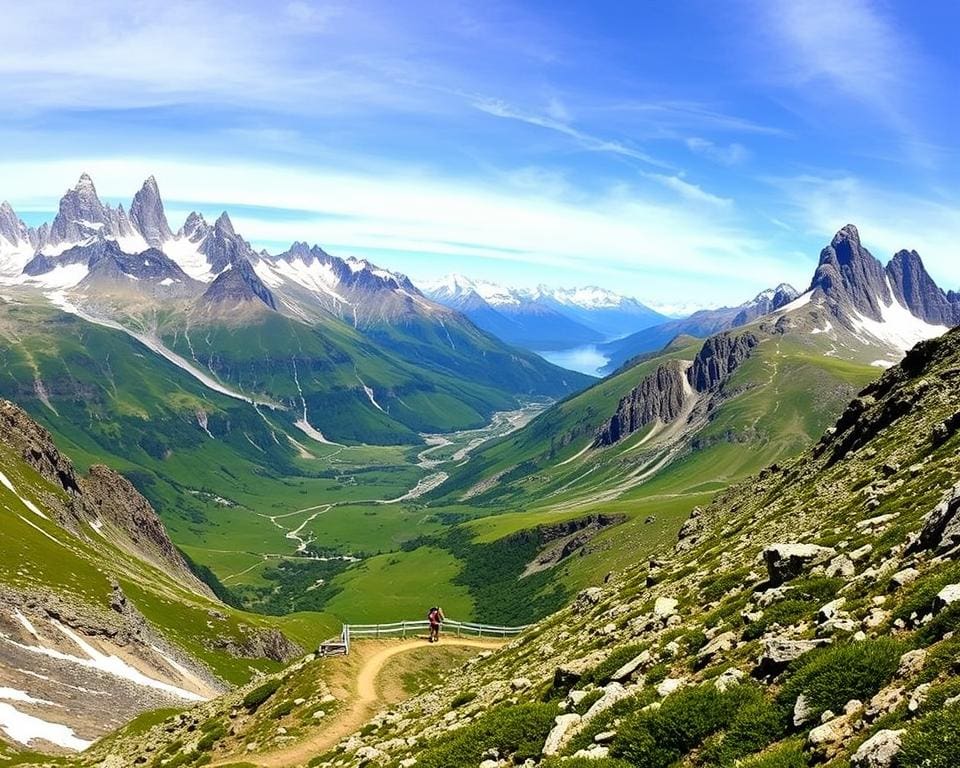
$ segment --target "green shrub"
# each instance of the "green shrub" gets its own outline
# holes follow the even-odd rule
[[[705,746],[701,754],[700,763],[709,766],[725,766],[732,765],[738,760],[759,751],[782,736],[784,728],[782,716],[775,706],[760,695],[757,699],[743,704],[734,716],[728,728]]]
[[[198,741],[197,750],[201,752],[206,752],[212,749],[216,743],[226,736],[226,729],[224,725],[215,721],[209,721],[214,723],[214,726],[207,728],[202,727],[206,734]]]
[[[752,686],[742,685],[734,686],[722,693],[711,683],[694,688],[683,689],[666,698],[659,709],[636,713],[623,720],[611,745],[611,755],[643,768],[666,768],[700,745],[707,738],[731,724],[741,708],[762,700],[762,694]]]
[[[960,705],[954,705],[935,712],[923,718],[904,735],[901,751],[898,756],[898,768],[956,768],[960,763]]]
[[[451,708],[456,709],[466,705],[476,699],[477,695],[477,691],[465,691],[456,696],[451,703]]]
[[[930,612],[935,597],[946,585],[960,581],[960,564],[950,564],[937,569],[936,573],[925,576],[919,579],[905,589],[899,605],[893,614],[893,618],[909,621],[914,612],[918,617]]]
[[[417,756],[417,768],[476,768],[485,751],[496,748],[501,755],[511,755],[515,763],[521,763],[528,758],[538,758],[545,738],[553,726],[557,711],[556,706],[551,704],[523,704],[496,708],[470,724],[436,739],[431,746]]]
[[[916,641],[919,646],[926,646],[937,642],[950,632],[955,632],[960,629],[960,604],[955,603],[944,610],[937,615],[917,632]]]
[[[708,643],[708,639],[705,633],[701,630],[697,629],[690,632],[685,638],[685,643],[689,653],[695,653],[704,647]]]
[[[818,649],[799,658],[788,671],[788,677],[776,700],[786,719],[790,717],[799,694],[803,693],[812,710],[812,718],[816,719],[827,709],[838,711],[851,699],[867,700],[879,691],[895,672],[904,649],[901,643],[887,637]]]
[[[594,737],[601,732],[613,730],[615,722],[623,719],[659,699],[653,688],[647,687],[638,694],[618,701],[593,719],[571,740],[566,749],[566,754],[573,754],[594,744]]]
[[[705,578],[700,583],[699,595],[705,603],[711,603],[722,599],[732,592],[741,590],[746,583],[749,569],[744,568]]]
[[[598,688],[591,691],[575,706],[573,711],[577,714],[584,715],[604,694],[603,690]]]
[[[631,768],[631,764],[620,760],[609,758],[594,759],[592,758],[569,758],[564,760],[556,759],[548,759],[540,764],[540,768]]]
[[[791,740],[778,745],[762,754],[745,760],[738,763],[738,768],[807,768],[810,764],[807,756],[803,750],[803,743],[799,740]]]
[[[254,712],[274,694],[281,686],[281,680],[277,679],[273,679],[266,682],[247,693],[243,700],[243,704],[249,711]]]

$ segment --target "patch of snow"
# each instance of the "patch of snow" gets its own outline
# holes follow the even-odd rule
[[[27,693],[16,689],[0,686],[0,700],[15,701],[26,703],[53,706],[60,706],[48,700],[34,698]]]
[[[42,512],[33,502],[21,496],[7,476],[0,470],[0,483],[17,496],[20,500],[31,512],[44,519],[49,519],[47,515]]]
[[[901,352],[905,352],[921,341],[941,336],[950,330],[947,326],[930,324],[915,316],[895,298],[892,288],[889,292],[893,298],[889,305],[880,302],[881,321],[877,321],[856,312],[851,322],[856,330],[867,334]]]
[[[384,410],[377,402],[374,395],[375,394],[373,389],[365,384],[358,374],[357,378],[372,405],[382,412],[386,412]]]
[[[14,610],[14,618],[25,628],[28,633],[38,640],[40,640],[40,637],[36,629],[26,616],[25,616],[18,610]]]
[[[149,249],[149,245],[138,232],[128,236],[113,238],[124,253],[129,254],[136,254],[141,253]]]
[[[158,284],[161,286],[167,286],[172,285],[175,281],[171,278],[167,277],[169,278],[165,278]]]
[[[50,623],[75,644],[88,658],[76,656],[43,646],[29,646],[18,643],[4,636],[0,636],[2,640],[23,650],[103,672],[128,681],[140,686],[159,690],[181,699],[192,701],[202,701],[207,700],[198,694],[150,677],[118,657],[102,653],[68,627],[51,618]]]
[[[41,275],[33,276],[21,274],[11,277],[3,277],[3,283],[14,284],[51,290],[61,290],[75,286],[85,278],[88,272],[87,264],[70,264],[56,267],[50,271]]]
[[[51,723],[40,718],[21,712],[10,704],[0,703],[0,730],[4,731],[10,739],[25,746],[33,746],[34,741],[49,742],[62,748],[80,752],[88,748],[93,742],[77,737],[73,729],[63,724]]]
[[[211,266],[206,257],[199,249],[203,241],[193,243],[188,237],[181,237],[166,241],[161,250],[171,259],[180,266],[187,275],[196,280],[203,282],[210,282],[215,278]]]
[[[816,335],[824,333],[828,333],[833,330],[833,327],[829,320],[826,320],[824,328],[816,328],[810,331],[810,335]]]
[[[883,359],[871,362],[871,366],[887,369],[893,367],[897,363],[887,360],[881,360]]]
[[[27,518],[18,513],[17,516],[25,523],[36,530],[44,536],[60,546],[67,547],[64,544],[51,534],[46,531]]]
[[[106,537],[102,530],[103,526],[102,520],[93,520],[90,524],[94,531],[102,537]]]
[[[784,313],[792,312],[802,308],[810,303],[813,297],[813,291],[807,291],[780,309],[779,312]]]

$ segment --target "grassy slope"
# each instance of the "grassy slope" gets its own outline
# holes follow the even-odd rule
[[[770,463],[792,457],[811,444],[855,392],[878,375],[877,368],[827,357],[804,340],[769,337],[727,384],[728,396],[685,452],[640,485],[623,488],[625,476],[655,462],[661,454],[637,446],[645,432],[616,446],[571,459],[592,441],[595,430],[636,383],[666,358],[692,358],[701,344],[691,339],[554,406],[524,429],[485,448],[442,489],[445,495],[436,504],[453,501],[481,477],[505,473],[490,491],[474,499],[476,519],[463,523],[478,544],[488,543],[544,523],[600,512],[626,514],[627,522],[599,534],[589,545],[590,555],[568,559],[555,568],[554,579],[571,591],[651,554],[673,538],[693,507],[707,504],[717,492]]]
[[[254,627],[279,627],[293,639],[309,648],[333,632],[336,623],[331,617],[316,613],[306,618],[293,616],[274,620],[233,610],[192,592],[161,571],[114,547],[90,529],[86,541],[61,528],[51,519],[44,519],[28,510],[15,493],[0,485],[0,510],[4,557],[0,559],[0,583],[22,592],[33,593],[53,592],[75,605],[87,605],[108,612],[112,578],[118,582],[129,599],[166,638],[229,682],[238,683],[249,679],[252,667],[267,671],[276,669],[277,664],[264,660],[238,659],[221,650],[213,650],[214,639],[224,637],[243,638],[238,627],[242,624]],[[63,493],[54,488],[8,449],[0,447],[0,465],[17,492],[43,510],[45,496]],[[213,608],[226,617],[211,624],[209,612]]]
[[[722,493],[703,513],[704,537],[689,549],[676,552],[666,539],[655,551],[663,563],[656,570],[640,557],[606,586],[547,619],[496,656],[471,664],[419,699],[395,707],[397,723],[361,729],[361,742],[387,750],[386,766],[414,756],[421,765],[475,766],[489,747],[510,760],[523,748],[536,757],[570,687],[586,691],[609,682],[614,670],[646,649],[650,654],[630,684],[630,694],[564,747],[563,756],[592,743],[594,734],[609,730],[612,753],[638,765],[687,765],[804,766],[825,761],[806,738],[826,708],[840,714],[849,700],[860,702],[841,741],[819,747],[836,751],[829,765],[846,766],[853,751],[880,729],[906,729],[900,766],[955,765],[960,758],[960,705],[944,706],[960,689],[956,663],[960,614],[955,604],[932,620],[916,621],[931,610],[933,597],[945,584],[960,580],[960,568],[954,560],[904,554],[904,547],[960,473],[960,393],[956,386],[960,362],[960,331],[911,355],[905,368],[888,373],[820,445]],[[769,543],[787,541],[808,542],[852,552],[869,544],[855,568],[858,578],[797,577],[787,582],[790,591],[779,597],[765,585],[759,554]],[[832,647],[807,654],[772,678],[750,680],[764,636],[832,636]],[[847,600],[841,607],[867,637],[857,641],[848,630],[817,627],[817,611],[839,591]],[[918,569],[919,579],[903,589],[891,586],[890,574],[909,563]],[[677,600],[677,618],[668,623],[651,614],[660,596]],[[802,691],[815,710],[807,723],[794,725],[794,704]],[[743,679],[720,694],[713,682],[731,668],[739,669]],[[879,690],[889,707],[873,717],[864,717],[863,708]],[[682,692],[662,697],[654,689],[665,676],[682,682]],[[723,636],[729,643],[707,656],[696,655],[709,638]],[[911,665],[901,666],[900,655],[910,649],[924,649]],[[565,682],[554,673],[564,663],[580,672]],[[520,692],[510,682],[522,676],[532,683]],[[769,602],[758,601],[756,592],[767,592]],[[659,710],[646,706],[662,698]],[[845,728],[842,716],[833,727]]]

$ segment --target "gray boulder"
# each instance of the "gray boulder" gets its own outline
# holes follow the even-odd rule
[[[960,483],[957,483],[944,497],[940,504],[925,516],[924,525],[917,539],[909,548],[909,552],[929,551],[943,552],[948,551],[960,545]]]
[[[823,547],[811,544],[790,543],[770,544],[764,549],[763,556],[767,569],[770,583],[774,586],[778,586],[784,582],[808,572],[813,568],[831,559],[836,555],[836,551],[830,547]]]
[[[764,676],[776,674],[786,668],[790,663],[806,653],[820,647],[830,644],[831,640],[824,638],[808,640],[802,639],[793,639],[780,636],[764,640],[761,656],[758,660],[755,673]]]
[[[901,749],[901,741],[904,730],[880,730],[860,746],[851,758],[851,768],[890,768],[895,764],[895,760]]]

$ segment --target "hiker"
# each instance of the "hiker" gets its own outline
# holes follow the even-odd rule
[[[428,620],[430,628],[429,643],[438,642],[441,624],[445,618],[441,608],[439,607],[432,607],[428,613]]]

